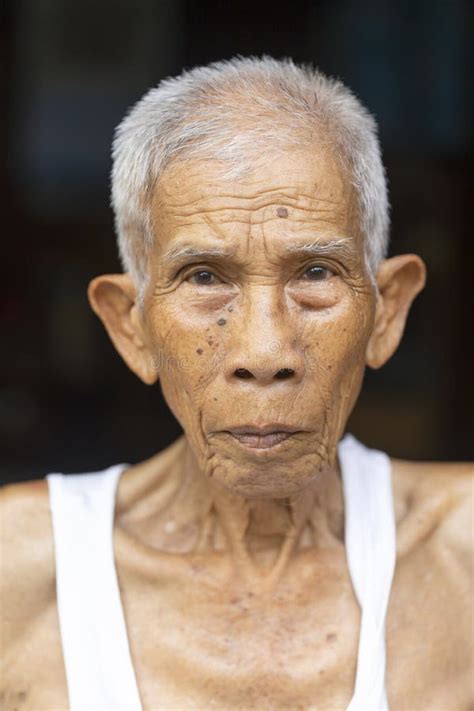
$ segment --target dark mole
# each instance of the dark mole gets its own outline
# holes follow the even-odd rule
[[[218,325],[222,326],[226,324],[226,319],[222,318],[221,318],[217,321],[217,325]]]
[[[328,633],[326,636],[326,641],[331,642],[336,640],[337,638],[337,634],[335,633]]]
[[[281,218],[287,218],[288,216],[288,212],[287,208],[283,207],[278,207],[277,210],[277,216]]]
[[[203,353],[203,349],[201,348],[197,348],[196,351],[197,354],[201,355]]]
[[[215,401],[219,400],[215,397],[212,399]]]

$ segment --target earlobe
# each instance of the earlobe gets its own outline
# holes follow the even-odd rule
[[[116,349],[131,370],[146,384],[154,384],[159,376],[156,371],[151,367],[152,361],[147,345],[136,303],[136,289],[129,274],[106,274],[94,278],[90,283],[88,289],[88,296],[90,304],[93,310],[103,323]]]
[[[383,262],[377,274],[378,294],[373,330],[367,347],[366,360],[368,366],[375,369],[379,368],[392,356],[399,344],[403,334],[409,310],[412,303],[417,294],[423,289],[426,279],[426,268],[422,259],[413,253],[394,257]]]

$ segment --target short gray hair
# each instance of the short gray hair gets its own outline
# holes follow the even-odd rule
[[[158,180],[171,162],[193,158],[218,159],[225,168],[223,175],[235,178],[251,166],[258,164],[258,156],[269,150],[308,145],[315,128],[324,128],[357,191],[360,226],[365,242],[365,258],[369,274],[373,277],[388,248],[389,210],[385,173],[381,158],[375,120],[352,92],[339,81],[328,77],[310,65],[297,65],[290,59],[278,60],[264,57],[237,57],[184,71],[179,76],[165,79],[157,87],[150,90],[133,106],[116,130],[113,146],[112,198],[120,257],[124,271],[129,271],[138,289],[138,299],[141,305],[148,280],[148,262],[154,239],[151,211],[153,192]]]

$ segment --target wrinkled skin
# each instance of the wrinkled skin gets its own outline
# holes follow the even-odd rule
[[[131,650],[144,711],[202,709],[345,709],[353,693],[360,615],[347,568],[344,544],[344,509],[336,446],[358,394],[365,366],[378,368],[396,351],[410,304],[423,285],[426,271],[416,255],[393,256],[379,267],[376,289],[365,269],[354,192],[329,149],[320,145],[316,152],[272,156],[251,175],[232,183],[219,180],[215,164],[192,162],[171,166],[156,188],[153,205],[155,241],[143,311],[137,306],[135,285],[127,274],[96,277],[89,287],[90,302],[128,366],[148,385],[158,383],[185,434],[163,452],[126,470],[118,486],[114,532],[114,551]],[[387,689],[390,706],[394,710],[465,711],[473,708],[472,640],[469,636],[472,508],[472,470],[469,466],[391,461],[397,534],[397,564],[387,619]],[[57,616],[54,555],[47,489],[44,480],[10,487],[0,497],[6,531],[1,596],[6,611],[3,629],[7,664],[1,691],[6,709],[67,709],[67,693]],[[227,432],[236,425],[294,425],[299,431],[274,446],[255,448],[262,440],[241,441]],[[172,261],[169,252],[186,247],[215,251],[212,256]],[[296,246],[318,244],[319,253],[295,253]]]
[[[322,471],[335,466],[335,447],[359,391],[368,340],[373,327],[375,294],[364,268],[352,193],[329,156],[315,163],[302,155],[295,180],[294,155],[278,159],[276,171],[273,165],[235,186],[217,186],[211,170],[206,166],[177,167],[158,193],[154,208],[159,246],[153,260],[151,285],[146,300],[146,334],[150,352],[157,358],[158,373],[166,400],[185,431],[197,459],[197,465],[210,479],[246,496],[281,497],[292,496],[320,477]],[[225,432],[233,426],[251,424],[278,423],[296,425],[303,431],[280,445],[264,450],[246,449]],[[232,258],[200,261],[194,256],[178,263],[162,257],[170,247],[185,246],[233,252]],[[316,240],[328,246],[322,258],[308,253],[284,252]],[[280,380],[274,375],[281,369],[293,369],[294,375]],[[252,375],[244,380],[235,374],[241,368]],[[197,270],[209,270],[208,285]],[[329,247],[347,239],[345,248]],[[187,190],[179,190],[184,172]],[[307,274],[311,266],[319,267],[316,273]]]

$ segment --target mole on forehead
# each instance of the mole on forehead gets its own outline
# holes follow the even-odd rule
[[[289,213],[288,214],[288,209],[284,207],[278,207],[276,213],[277,211],[277,216],[281,218],[287,218]]]

